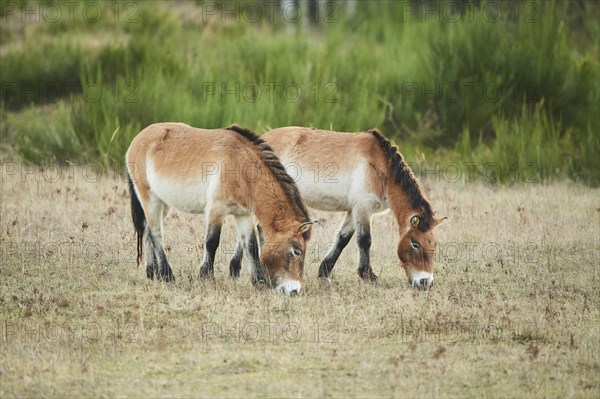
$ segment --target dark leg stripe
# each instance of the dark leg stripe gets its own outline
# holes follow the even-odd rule
[[[206,260],[202,264],[200,270],[200,277],[214,277],[214,266],[215,254],[220,242],[221,224],[216,226],[210,226],[205,241]]]
[[[168,262],[162,245],[158,245],[157,239],[152,231],[150,231],[149,234],[154,250],[155,256],[155,260],[158,260],[158,264],[156,269],[157,273],[157,278],[160,280],[171,281],[175,280],[172,270]]]
[[[344,234],[340,232],[337,236],[335,247],[332,252],[331,250],[322,262],[319,269],[319,277],[329,277],[337,261],[343,250],[348,244],[352,237],[355,231],[351,231]]]

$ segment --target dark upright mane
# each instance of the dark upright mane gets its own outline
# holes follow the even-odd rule
[[[233,125],[225,129],[238,133],[258,148],[261,159],[279,182],[285,194],[293,205],[296,213],[301,218],[301,222],[306,222],[310,221],[308,212],[303,203],[296,184],[286,171],[285,167],[283,166],[271,147],[261,138],[249,129],[241,127],[238,125]]]
[[[380,146],[386,155],[395,184],[399,184],[408,197],[412,208],[419,212],[420,220],[418,226],[419,230],[424,232],[429,230],[433,225],[433,212],[430,204],[423,194],[416,178],[411,169],[396,146],[391,143],[378,129],[373,129],[368,131],[377,139]]]

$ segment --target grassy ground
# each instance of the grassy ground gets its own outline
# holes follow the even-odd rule
[[[353,243],[338,261],[333,286],[323,286],[315,279],[318,265],[342,215],[314,212],[323,221],[313,234],[311,254],[307,257],[305,289],[299,297],[287,298],[252,288],[246,271],[237,283],[227,279],[227,266],[234,239],[232,223],[226,223],[216,265],[216,283],[210,284],[197,280],[197,269],[202,252],[203,217],[174,213],[166,220],[166,242],[178,282],[170,285],[148,281],[142,268],[135,268],[134,242],[124,181],[108,174],[96,180],[92,169],[74,168],[57,175],[56,171],[31,169],[28,174],[8,174],[9,164],[3,164],[0,237],[2,259],[0,273],[0,396],[123,396],[156,397],[169,396],[368,397],[392,396],[403,397],[598,397],[600,393],[599,315],[600,191],[569,183],[527,184],[511,188],[443,183],[430,184],[432,202],[439,213],[450,218],[440,229],[435,288],[425,293],[410,289],[394,255],[397,238],[390,213],[374,218],[373,263],[381,281],[375,286],[359,282],[356,272],[356,249]]]

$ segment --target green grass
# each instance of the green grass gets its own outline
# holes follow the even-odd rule
[[[536,162],[539,176],[545,179],[566,176],[596,186],[600,184],[597,167],[600,95],[600,65],[598,55],[600,6],[594,2],[524,2],[516,19],[506,15],[494,22],[482,10],[487,3],[473,9],[459,22],[407,14],[401,2],[361,2],[356,16],[336,15],[337,21],[312,29],[300,28],[293,34],[281,20],[256,23],[220,21],[220,15],[203,21],[202,2],[174,5],[138,2],[133,21],[113,21],[107,7],[100,21],[92,23],[79,19],[67,24],[35,24],[10,31],[0,63],[2,70],[2,107],[15,116],[7,119],[6,136],[16,150],[7,155],[38,164],[44,157],[66,161],[99,161],[111,164],[119,163],[132,137],[144,126],[157,121],[182,121],[199,127],[214,128],[239,123],[261,132],[274,127],[297,124],[352,132],[378,127],[410,153],[443,153],[450,160],[479,158],[523,171]],[[61,118],[51,118],[49,130],[66,135],[60,142],[70,141],[75,133],[80,150],[57,148],[55,132],[46,138],[17,120],[22,115],[39,118],[42,113],[22,113],[22,109],[47,103],[58,108]],[[75,85],[60,100],[19,95],[32,86],[44,88],[49,85],[70,86]],[[525,143],[532,134],[544,148],[538,151]],[[96,101],[88,90],[101,87],[102,97]],[[28,143],[49,141],[32,150]],[[61,117],[68,111],[71,115],[70,122]],[[552,131],[529,131],[533,127]],[[25,34],[38,40],[24,40]]]

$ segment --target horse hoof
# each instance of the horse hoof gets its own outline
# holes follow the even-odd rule
[[[321,285],[328,286],[332,286],[333,284],[331,278],[327,277],[319,277],[319,279],[318,280]]]
[[[268,285],[265,279],[263,278],[258,278],[254,276],[253,276],[251,280],[252,285],[258,288],[267,287]]]
[[[361,279],[366,282],[371,283],[376,283],[378,279],[378,277],[371,271],[367,272],[361,272],[360,275]]]
[[[174,274],[170,271],[169,272],[159,275],[158,276],[158,280],[166,282],[175,282],[175,278]]]
[[[214,279],[214,272],[205,267],[201,267],[200,270],[199,275],[200,279],[208,280],[213,279]]]

